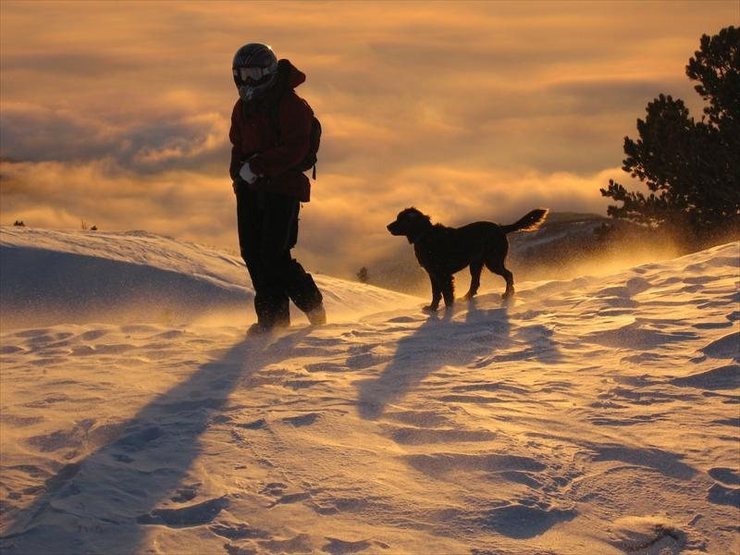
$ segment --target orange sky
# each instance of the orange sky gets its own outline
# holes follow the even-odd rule
[[[236,250],[234,205],[227,169],[229,118],[236,94],[229,68],[234,51],[245,42],[265,42],[309,75],[297,92],[311,103],[325,128],[312,202],[303,207],[298,255],[310,269],[346,277],[399,245],[384,229],[399,210],[412,204],[450,226],[479,218],[507,223],[534,207],[604,213],[607,203],[597,191],[612,177],[620,179],[623,136],[636,136],[635,121],[659,92],[684,98],[696,118],[701,117],[701,101],[683,71],[703,35],[740,23],[738,0],[681,2],[357,2],[12,2],[0,2],[0,148],[3,159],[0,192],[2,225],[20,219],[35,227],[79,228],[82,219],[105,230],[140,229]]]

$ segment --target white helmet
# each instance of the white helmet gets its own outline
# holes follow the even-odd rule
[[[248,43],[238,49],[233,59],[232,68],[233,75],[240,97],[243,101],[251,101],[265,93],[274,83],[277,75],[278,60],[269,45],[258,43]]]

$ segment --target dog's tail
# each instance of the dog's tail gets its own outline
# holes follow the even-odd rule
[[[528,232],[537,230],[544,221],[549,211],[548,209],[535,209],[528,213],[516,222],[509,225],[501,226],[502,231],[506,234],[517,231],[523,231]]]

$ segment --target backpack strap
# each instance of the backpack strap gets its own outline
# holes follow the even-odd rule
[[[285,95],[288,89],[287,78],[287,67],[281,59],[278,63],[277,75],[272,94],[268,101],[268,116],[271,125],[276,134],[278,144],[281,138],[281,133],[279,117],[279,111]]]
[[[268,114],[269,119],[272,127],[275,132],[277,139],[277,143],[279,143],[281,139],[281,132],[279,116],[280,105],[281,105],[283,98],[283,94],[281,93],[275,98],[269,107]]]

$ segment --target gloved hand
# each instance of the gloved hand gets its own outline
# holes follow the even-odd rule
[[[252,184],[260,177],[251,170],[249,162],[245,162],[239,172],[239,176],[248,184]]]

